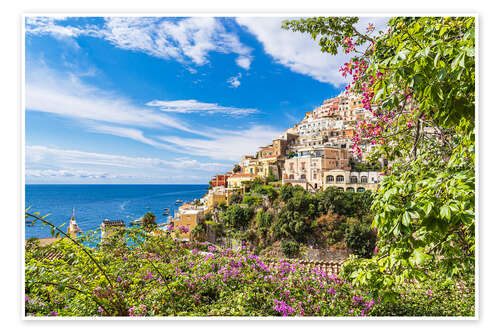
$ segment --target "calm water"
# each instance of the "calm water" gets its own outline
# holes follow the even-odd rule
[[[172,215],[178,206],[174,204],[176,200],[189,201],[200,198],[206,193],[207,185],[26,185],[25,190],[26,200],[25,204],[26,208],[31,207],[30,212],[40,212],[42,216],[48,213],[52,214],[46,218],[57,225],[67,223],[64,227],[65,232],[74,207],[76,212],[76,220],[83,232],[98,228],[104,219],[123,219],[127,224],[132,220],[142,217],[146,212],[151,211],[157,216],[157,223],[166,223],[167,217],[162,215],[164,208],[170,208]],[[25,228],[26,238],[35,237],[50,237],[49,227],[43,228],[37,225]]]

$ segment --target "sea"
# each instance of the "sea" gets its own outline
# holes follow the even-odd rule
[[[195,199],[200,199],[207,193],[207,185],[128,185],[25,185],[25,206],[31,213],[39,212],[41,216],[50,214],[46,219],[58,226],[66,222],[62,230],[66,231],[68,225],[74,209],[77,223],[84,233],[98,228],[104,219],[115,220],[122,219],[128,226],[131,221],[141,218],[147,212],[152,212],[156,217],[157,224],[166,223],[169,216],[162,215],[168,207],[172,216],[180,205],[175,201],[189,202]],[[38,222],[33,226],[25,225],[25,239],[33,238],[51,237],[50,229]]]

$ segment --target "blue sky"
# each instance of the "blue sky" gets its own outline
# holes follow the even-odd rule
[[[321,53],[317,44],[305,35],[280,29],[282,18],[272,17],[263,18],[185,17],[26,17],[26,78],[26,183],[206,183],[215,173],[228,171],[245,154],[254,154],[259,146],[265,145],[295,123],[324,100],[340,93],[346,83],[338,71],[339,65],[346,61],[346,55],[333,56]],[[382,18],[363,18],[362,23],[373,22],[380,27],[386,20]]]

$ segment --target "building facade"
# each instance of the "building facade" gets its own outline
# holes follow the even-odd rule
[[[367,190],[376,191],[379,186],[381,180],[380,171],[369,171],[359,172],[343,170],[329,170],[324,172],[323,177],[323,189],[334,186],[345,191],[362,192]]]

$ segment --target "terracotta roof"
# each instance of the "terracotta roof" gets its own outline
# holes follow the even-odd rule
[[[256,175],[250,174],[236,174],[230,177],[228,178],[243,177],[257,177]]]

